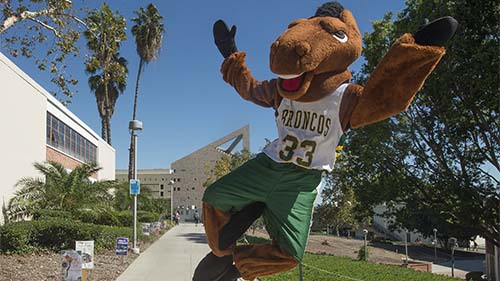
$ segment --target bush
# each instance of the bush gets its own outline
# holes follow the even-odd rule
[[[146,223],[155,222],[159,221],[160,217],[161,216],[157,213],[144,211],[138,211],[137,214],[137,220],[142,223]]]
[[[57,210],[41,209],[43,210],[37,210],[33,215],[33,219],[36,220],[45,220],[51,218],[70,218],[72,217],[71,213],[65,211]]]
[[[122,226],[126,226],[131,227],[133,224],[133,215],[132,211],[125,210],[127,211],[120,211],[116,213],[116,216],[117,218],[120,222]]]
[[[73,214],[74,219],[80,220],[82,222],[102,225],[117,226],[123,226],[123,225],[117,216],[117,212],[113,210],[108,210],[106,209],[97,211],[93,210],[85,209],[87,210],[79,210]]]
[[[117,227],[84,223],[76,223],[71,220],[58,218],[41,221],[27,221],[10,223],[6,224],[2,227],[0,241],[1,241],[0,248],[1,252],[28,253],[34,250],[49,249],[56,251],[70,248],[74,248],[74,240],[94,240],[96,251],[104,249],[110,249],[115,247],[115,242],[117,237],[132,237],[132,229],[124,227]]]
[[[117,212],[113,210],[102,210],[98,212],[98,217],[96,221],[94,223],[96,224],[112,226],[122,226],[122,225],[120,221],[117,217]]]
[[[361,246],[358,252],[358,260],[361,261],[368,261],[369,255],[369,250],[368,245],[365,249],[365,246]],[[365,252],[366,250],[366,254],[365,256]]]
[[[75,219],[85,223],[95,223],[98,219],[99,214],[94,210],[84,209],[80,210],[78,210],[74,212],[73,217]]]

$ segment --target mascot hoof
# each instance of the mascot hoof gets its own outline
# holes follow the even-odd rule
[[[435,20],[423,26],[415,33],[414,38],[416,43],[420,45],[435,46],[444,46],[447,42],[455,33],[458,26],[458,23],[453,17],[447,16]]]
[[[233,264],[233,260],[232,255],[221,257],[217,257],[210,251],[200,262],[194,272],[192,281],[236,281],[240,277],[240,273]]]

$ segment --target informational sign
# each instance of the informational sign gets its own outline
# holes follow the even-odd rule
[[[75,250],[81,255],[82,259],[82,268],[85,269],[93,269],[94,265],[93,261],[94,259],[94,241],[92,240],[90,241],[76,241],[75,244]]]
[[[140,180],[136,180],[132,179],[130,181],[130,194],[132,195],[136,195],[140,194]]]
[[[65,250],[61,252],[62,258],[62,263],[63,281],[82,281],[82,259],[78,252],[74,250]]]
[[[129,238],[125,237],[118,237],[116,241],[116,255],[121,256],[126,256],[128,253],[128,248]]]

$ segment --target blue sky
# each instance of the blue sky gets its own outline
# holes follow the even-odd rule
[[[165,19],[166,32],[161,53],[158,60],[146,66],[141,81],[138,114],[138,119],[144,122],[144,131],[139,135],[138,168],[168,168],[172,162],[209,143],[249,123],[251,150],[256,153],[265,143],[265,138],[274,139],[277,135],[272,109],[261,108],[240,98],[238,94],[221,79],[219,69],[223,59],[213,43],[212,24],[219,18],[238,27],[236,42],[238,49],[247,53],[247,64],[256,78],[261,80],[274,78],[269,69],[269,46],[286,28],[289,22],[298,18],[311,16],[324,1],[275,1],[234,1],[223,0],[219,1],[153,1]],[[138,62],[135,46],[130,30],[134,10],[149,3],[145,1],[108,1],[111,8],[118,11],[127,18],[129,39],[123,43],[120,53],[129,61],[128,88],[118,100],[112,122],[112,139],[116,152],[116,168],[126,168],[128,164],[128,147],[130,139],[127,127],[132,114],[133,99]],[[69,70],[80,82],[69,109],[100,134],[100,122],[93,94],[89,90],[83,64],[87,52],[81,40],[81,57],[68,61]],[[371,21],[381,19],[387,11],[400,12],[404,7],[403,0],[353,0],[340,2],[353,12],[362,33],[371,31]],[[48,74],[39,72],[33,62],[20,57],[13,58],[6,54],[25,71],[49,91],[54,90]],[[362,63],[361,58],[352,65],[351,70],[358,71]],[[92,7],[100,6],[101,1],[92,1]]]

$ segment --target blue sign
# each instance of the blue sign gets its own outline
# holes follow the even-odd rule
[[[130,181],[130,194],[135,195],[140,194],[140,180],[136,180],[132,179]]]
[[[118,237],[116,241],[116,255],[121,256],[126,256],[128,253],[128,248],[129,238],[125,237]]]

